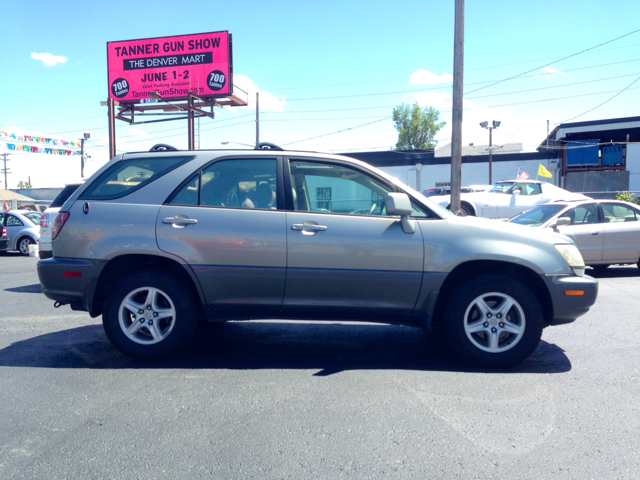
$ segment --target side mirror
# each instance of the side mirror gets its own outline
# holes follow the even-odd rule
[[[571,224],[571,220],[569,217],[565,216],[558,218],[555,223],[555,224],[552,225],[552,228],[555,228],[561,226],[565,226]]]
[[[386,211],[387,215],[401,215],[401,225],[404,232],[410,234],[415,233],[415,222],[409,218],[412,212],[411,202],[408,195],[404,193],[395,193],[393,192],[388,194],[386,202]]]

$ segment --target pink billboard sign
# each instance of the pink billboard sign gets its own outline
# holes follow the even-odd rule
[[[221,97],[230,95],[233,91],[232,70],[231,35],[226,31],[218,32],[111,42],[107,42],[109,97],[120,102],[139,103],[149,98],[149,92],[157,92],[165,99],[174,100],[187,97],[189,92],[205,97]]]

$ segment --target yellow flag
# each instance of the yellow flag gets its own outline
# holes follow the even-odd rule
[[[552,174],[541,164],[539,164],[538,175],[539,176],[550,178],[552,177]]]

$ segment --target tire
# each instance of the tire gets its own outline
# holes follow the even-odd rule
[[[446,340],[455,354],[466,363],[476,366],[499,368],[510,367],[523,361],[534,351],[540,341],[544,324],[542,311],[539,301],[529,288],[514,278],[503,275],[488,275],[478,276],[465,283],[452,295],[448,304],[443,326]]]
[[[610,265],[593,265],[591,266],[592,270],[592,273],[599,274],[600,274],[606,271],[609,266]]]
[[[124,354],[139,359],[156,359],[169,357],[180,351],[194,335],[198,322],[197,301],[191,291],[179,280],[160,270],[137,271],[119,281],[107,297],[102,317],[105,333],[114,346]]]
[[[463,211],[465,212],[465,216],[475,216],[475,213],[473,209],[469,204],[464,203],[462,204],[461,205],[461,211]]]
[[[17,243],[17,249],[20,253],[21,254],[27,256],[29,255],[29,246],[35,244],[35,242],[29,237],[25,236],[20,238]]]

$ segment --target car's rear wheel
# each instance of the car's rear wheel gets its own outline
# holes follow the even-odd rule
[[[160,270],[150,270],[131,274],[120,281],[107,298],[103,315],[103,326],[108,338],[121,352],[134,358],[153,359],[171,356],[183,348],[193,335],[197,327],[198,317],[193,295],[180,281]]]
[[[603,272],[610,266],[608,265],[592,265],[591,267],[593,273],[598,274]]]
[[[35,242],[29,237],[24,237],[20,238],[17,245],[18,247],[18,251],[23,255],[29,255],[29,246],[34,244]]]
[[[467,203],[462,203],[461,206],[461,210],[465,212],[466,216],[475,216],[475,213],[473,208]]]
[[[540,341],[544,324],[542,310],[538,300],[529,288],[514,278],[502,275],[482,275],[462,284],[450,299],[443,327],[446,339],[456,355],[469,364],[490,367],[507,367],[519,363],[528,357],[535,349]]]

